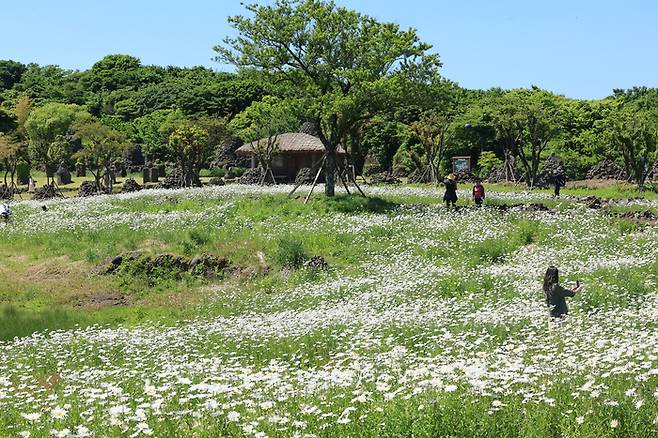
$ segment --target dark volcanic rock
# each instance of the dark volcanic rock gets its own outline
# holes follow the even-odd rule
[[[124,181],[122,188],[122,193],[126,193],[131,192],[140,191],[142,188],[134,179],[130,178]]]
[[[243,184],[254,185],[259,183],[262,177],[262,172],[263,172],[261,168],[252,168],[246,170],[240,179],[240,183]]]
[[[40,200],[49,199],[62,196],[55,189],[54,185],[50,184],[51,185],[46,185],[39,187],[35,189],[33,195],[33,199]]]
[[[313,175],[312,170],[311,168],[301,168],[298,172],[295,179],[295,184],[312,184],[314,179],[315,175]]]
[[[624,169],[620,166],[612,159],[605,159],[596,164],[587,174],[587,179],[608,179],[625,180],[627,179],[627,175]]]
[[[71,177],[71,173],[68,168],[63,165],[60,165],[56,173],[57,183],[59,185],[63,185],[70,184],[72,181]]]
[[[311,257],[309,260],[304,263],[304,267],[312,269],[327,269],[328,265],[324,258],[321,256],[316,255],[316,256]]]
[[[80,186],[78,190],[78,196],[83,197],[85,197],[94,196],[98,194],[95,183],[92,181],[84,181]]]
[[[373,184],[401,184],[401,180],[392,175],[390,172],[381,172],[383,173],[378,173],[371,176],[370,183]]]
[[[212,186],[223,186],[225,185],[225,181],[220,177],[214,177],[210,179],[208,184]]]

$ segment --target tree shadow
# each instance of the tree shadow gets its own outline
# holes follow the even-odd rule
[[[343,213],[386,213],[392,211],[397,208],[401,204],[377,197],[366,197],[354,195],[340,195],[330,198],[325,198],[323,201],[327,206],[331,210]]]

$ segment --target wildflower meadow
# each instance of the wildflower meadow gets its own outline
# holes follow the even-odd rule
[[[551,198],[547,192],[491,191],[483,209],[465,205],[466,191],[460,191],[460,208],[447,211],[436,188],[367,188],[368,199],[341,194],[335,199],[313,198],[308,205],[286,196],[291,186],[256,187],[232,186],[182,190],[150,190],[122,195],[14,203],[12,222],[0,225],[6,244],[2,251],[9,268],[33,277],[31,289],[3,270],[8,286],[0,300],[7,304],[0,343],[0,436],[15,437],[156,437],[511,436],[653,436],[658,434],[658,228],[650,221],[633,221],[588,208],[575,197]],[[93,269],[128,250],[193,255],[208,253],[228,257],[232,268],[219,278],[145,278],[133,272],[102,276]],[[547,266],[558,266],[562,284],[570,288],[579,280],[585,290],[569,301],[570,315],[562,320],[550,320],[541,283]],[[120,293],[125,304],[93,308],[84,299],[90,291]],[[657,200],[615,201],[614,211],[658,210]],[[55,303],[67,309],[66,313],[29,322],[29,315],[45,315]],[[302,261],[320,255],[328,266],[314,269]],[[534,203],[547,209],[526,208]]]

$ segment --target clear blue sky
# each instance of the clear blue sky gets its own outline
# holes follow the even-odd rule
[[[626,88],[638,85],[658,87],[658,2],[654,0],[556,0],[548,1],[516,0],[435,0],[337,0],[339,4],[373,15],[379,19],[418,29],[422,39],[432,44],[444,62],[443,75],[469,88],[488,88],[494,86],[508,88],[535,85],[575,98],[601,98],[610,94],[613,88]],[[22,0],[3,2],[1,10],[2,36],[0,40],[0,58],[44,64],[57,64],[65,68],[86,69],[106,54],[123,53],[139,57],[144,64],[222,67],[211,60],[214,54],[211,48],[230,32],[225,17],[244,11],[239,0]]]

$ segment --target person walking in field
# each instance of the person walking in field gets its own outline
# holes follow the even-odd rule
[[[481,182],[481,180],[477,179],[472,191],[472,196],[475,203],[477,207],[481,207],[483,204],[485,197],[485,191],[484,187]]]
[[[563,175],[554,175],[552,179],[553,180],[554,192],[554,197],[559,198],[560,196],[560,188],[566,185],[566,177]]]
[[[457,185],[456,178],[454,174],[449,174],[444,183],[445,187],[445,191],[443,199],[446,203],[447,209],[452,205],[453,208],[456,207],[457,197]]]
[[[577,282],[575,289],[566,289],[559,284],[559,272],[557,268],[551,265],[547,270],[544,277],[543,288],[547,305],[550,309],[550,316],[554,318],[562,318],[568,314],[568,308],[565,297],[573,297],[582,290],[582,286]]]
[[[10,218],[12,213],[8,205],[9,204],[4,203],[0,205],[0,216],[4,221],[6,223],[8,222]]]

